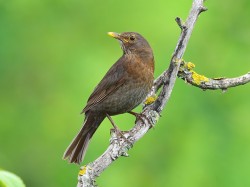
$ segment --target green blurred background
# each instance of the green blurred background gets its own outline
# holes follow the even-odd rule
[[[145,36],[154,50],[156,62],[156,78],[167,66],[179,36],[180,31],[174,20],[177,15],[185,19],[192,4],[191,0],[166,1],[162,0],[148,1],[131,1],[110,0],[102,1],[78,0],[0,0],[0,7],[0,167],[15,173],[21,177],[28,187],[67,187],[76,185],[79,166],[70,164],[61,159],[63,152],[79,129],[84,117],[79,114],[92,90],[109,68],[122,54],[118,42],[106,35],[107,31],[136,31]],[[145,187],[157,186],[178,187],[245,187],[250,185],[250,84],[230,89],[224,94],[220,91],[204,91],[188,85],[178,78],[169,103],[156,127],[152,130],[129,151],[130,157],[119,159],[98,178],[97,183],[101,186],[113,186],[126,187],[130,186]],[[209,0],[205,3],[209,11],[201,15],[190,40],[184,59],[196,63],[196,71],[209,77],[235,77],[250,71],[250,25],[249,20],[250,4],[249,0],[229,1],[215,1]],[[95,135],[91,143],[84,163],[92,161],[104,151],[108,144],[110,124],[106,119]],[[131,128],[135,119],[132,116],[125,114],[113,118],[122,130]]]

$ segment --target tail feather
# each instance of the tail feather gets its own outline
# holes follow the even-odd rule
[[[69,159],[67,160],[71,163],[75,163],[80,164],[84,157],[90,140],[93,135],[105,117],[105,115],[101,115],[97,116],[96,114],[88,113],[87,112],[83,126],[77,135],[73,140],[66,150],[64,154],[63,159]]]

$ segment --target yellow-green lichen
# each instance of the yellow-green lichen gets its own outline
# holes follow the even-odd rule
[[[194,84],[199,85],[202,83],[200,82],[207,82],[210,80],[208,78],[203,75],[201,75],[195,72],[196,71],[191,71],[192,73],[192,77]]]
[[[155,95],[153,95],[147,98],[146,99],[144,102],[145,105],[149,105],[153,103],[157,98],[157,96]]]
[[[218,77],[214,78],[211,79],[215,80],[221,80],[226,78],[224,77]]]
[[[193,70],[191,69],[195,68],[195,64],[192,63],[192,62],[189,62],[185,63],[184,67],[188,70]]]
[[[85,174],[87,169],[86,165],[82,167],[81,168],[78,174],[79,175],[81,176]]]
[[[177,64],[184,62],[184,60],[179,58],[174,57],[173,61]]]

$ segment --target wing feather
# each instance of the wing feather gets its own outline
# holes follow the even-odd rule
[[[97,104],[101,102],[111,94],[114,92],[126,82],[125,75],[127,73],[124,68],[122,61],[125,60],[123,55],[113,66],[112,66],[100,82],[96,87],[93,92],[90,96],[88,100],[87,104],[81,113],[83,113],[87,111],[93,107]]]

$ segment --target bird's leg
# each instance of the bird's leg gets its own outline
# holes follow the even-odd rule
[[[133,115],[136,117],[136,121],[135,122],[139,121],[137,120],[140,119],[142,120],[142,118],[139,113],[138,113],[131,111],[126,112]]]
[[[107,117],[111,123],[114,128],[116,133],[121,135],[126,141],[127,139],[123,134],[120,129],[116,126],[113,120],[110,115],[106,114]]]
[[[143,121],[144,121],[143,117],[146,118],[146,116],[145,115],[141,113],[137,113],[132,111],[128,111],[130,112],[126,112],[133,115],[136,117],[136,123],[139,119]]]
[[[130,112],[126,112],[133,115],[136,117],[136,121],[135,121],[136,123],[139,119],[140,120],[144,122],[145,120],[146,119],[149,123],[151,127],[150,128],[154,127],[150,122],[146,115],[141,113],[137,113],[132,111],[128,111]]]

